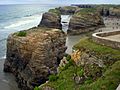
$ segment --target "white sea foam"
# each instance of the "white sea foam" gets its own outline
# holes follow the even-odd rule
[[[4,79],[2,81],[6,83],[8,83],[10,82]]]
[[[2,57],[0,57],[0,59],[6,59],[6,55]]]
[[[18,21],[14,24],[12,24],[8,26],[5,27],[6,29],[11,28],[17,27],[28,23],[30,23],[34,20],[29,20],[25,21]]]
[[[28,25],[32,23],[34,24],[34,25],[39,23],[42,17],[42,14],[38,15],[30,16],[28,17],[24,17],[16,21],[9,25],[4,27],[6,29],[13,29],[19,27],[21,27],[28,24]]]

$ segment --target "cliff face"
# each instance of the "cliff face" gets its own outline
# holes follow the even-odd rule
[[[109,16],[120,17],[120,7],[109,7],[105,6],[107,7],[100,7],[96,8],[98,9],[98,13],[99,11],[101,15],[104,16]]]
[[[27,33],[26,37],[22,37],[18,36],[15,34],[9,36],[7,42],[7,58],[4,65],[4,71],[8,72],[12,72],[15,76],[19,86],[22,90],[32,90],[34,86],[37,86],[43,83],[48,79],[48,75],[57,73],[57,68],[60,61],[62,59],[65,52],[66,48],[65,44],[66,38],[65,34],[61,31],[56,29],[51,30],[49,29],[44,29],[44,30],[40,28],[36,28],[31,30],[26,31]]]
[[[84,12],[85,11],[81,12],[81,10],[77,12],[76,11],[75,16],[74,14],[70,20],[68,32],[68,34],[78,34],[90,31],[94,30],[98,28],[99,28],[99,27],[104,25],[103,19],[101,17],[99,13],[86,11]]]
[[[39,25],[37,26],[40,27],[44,27],[51,28],[62,29],[61,20],[61,16],[55,13],[49,12],[47,12],[43,14],[42,19]]]
[[[120,17],[120,7],[118,8],[111,8],[110,7],[109,12],[111,16],[115,16]]]

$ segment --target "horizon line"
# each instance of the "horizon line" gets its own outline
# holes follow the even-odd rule
[[[11,3],[3,4],[5,3],[0,3],[0,5],[35,5],[33,4],[38,5],[120,5],[120,4],[116,4],[112,3],[114,4],[110,3],[87,3],[89,4],[85,3],[77,3],[65,4],[55,4],[49,3],[51,4],[42,3],[44,4],[36,3]]]

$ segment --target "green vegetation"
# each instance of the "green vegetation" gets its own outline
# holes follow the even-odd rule
[[[93,79],[89,77],[84,83],[85,84],[78,85],[80,84],[75,84],[74,79],[73,81],[74,71],[74,66],[71,66],[67,69],[58,74],[59,77],[60,78],[55,81],[50,82],[52,81],[48,82],[50,83],[45,84],[45,86],[49,86],[55,89],[56,90],[87,90],[85,89],[92,90],[115,90],[119,84],[120,78],[120,61],[119,61],[117,62],[110,67],[109,68],[104,74],[104,76],[100,77],[97,81],[93,82]]]
[[[86,89],[91,90],[115,90],[119,84],[120,82],[120,61],[117,61],[116,63],[109,67],[109,69],[105,72],[103,76],[101,77],[96,81],[90,84],[81,85],[79,88],[79,90],[88,90]]]
[[[56,90],[115,90],[119,84],[120,82],[120,50],[113,49],[109,47],[105,46],[104,46],[97,44],[90,39],[88,38],[84,38],[86,39],[82,39],[79,43],[74,46],[74,49],[78,50],[79,49],[85,52],[94,52],[93,54],[101,56],[99,57],[103,57],[107,56],[107,58],[101,58],[109,61],[108,62],[104,64],[109,66],[105,67],[100,67],[95,65],[91,65],[77,66],[75,64],[69,55],[66,55],[67,60],[70,62],[64,66],[68,68],[66,68],[60,71],[56,76],[52,76],[52,79],[48,81],[50,82],[44,84],[41,88],[45,86],[48,86],[54,88]],[[81,83],[76,83],[75,79],[73,79],[77,76],[82,77],[84,77],[83,82]],[[110,59],[114,62],[109,62],[110,60]],[[84,76],[84,75],[87,75],[86,79]],[[96,76],[99,74],[100,74],[100,76]],[[70,63],[71,61],[71,64],[68,64]],[[109,57],[111,58],[108,58]]]
[[[104,4],[100,4],[102,5],[96,5],[96,8],[115,8],[120,7],[119,5],[107,4],[108,5]]]
[[[59,67],[59,70],[60,72],[65,70],[69,68],[70,66],[74,65],[74,61],[72,60],[70,55],[68,55],[67,54],[66,59],[68,62],[65,66],[61,67]]]
[[[58,76],[56,75],[50,75],[49,77],[49,81],[56,81],[58,78]]]
[[[72,57],[68,54],[66,57],[66,59],[68,62],[71,58]]]
[[[17,36],[24,37],[27,35],[26,31],[21,31],[17,33]]]
[[[60,73],[58,75],[59,78],[55,81],[50,82],[46,84],[45,85],[55,88],[57,90],[73,90],[73,89],[75,85],[75,84],[72,78],[74,74],[74,66],[70,66],[70,67],[67,68],[69,69],[64,70]]]
[[[72,48],[75,50],[80,49],[85,51],[86,50],[90,52],[94,52],[96,55],[97,56],[104,60],[105,63],[109,65],[114,63],[115,61],[120,60],[120,50],[113,49],[110,47],[105,46],[98,44],[94,42],[90,39],[86,38],[85,38],[81,40],[79,40],[81,41]]]
[[[77,7],[69,6],[66,6],[61,8],[64,8],[64,10],[76,10]]]
[[[56,9],[51,9],[47,12],[49,12],[59,15],[61,14],[58,8],[54,8]]]
[[[34,89],[35,90],[40,90],[40,88],[36,86]]]
[[[83,14],[95,13],[97,11],[96,8],[83,8],[85,9],[80,9],[79,11],[74,14],[77,15],[83,15],[81,14],[85,15]]]

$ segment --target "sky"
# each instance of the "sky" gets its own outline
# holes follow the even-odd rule
[[[0,0],[0,4],[120,4],[120,0]]]

